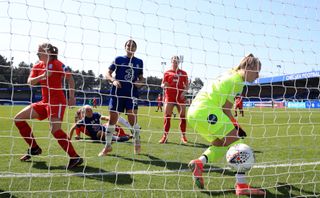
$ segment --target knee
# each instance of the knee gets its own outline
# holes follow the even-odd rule
[[[166,119],[170,119],[172,115],[173,114],[166,113],[165,116]]]
[[[213,146],[220,147],[227,146],[223,143],[226,143],[222,140],[217,138],[218,139],[215,139],[212,143]]]

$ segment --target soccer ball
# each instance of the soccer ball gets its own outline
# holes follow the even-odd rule
[[[247,145],[242,143],[238,144],[237,144],[230,147],[226,154],[226,159],[229,166],[236,170],[238,172],[244,172],[249,171],[252,167],[255,161],[255,158],[253,150]]]

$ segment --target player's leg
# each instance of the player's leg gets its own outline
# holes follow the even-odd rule
[[[115,126],[118,120],[119,116],[119,112],[124,112],[124,99],[119,97],[115,97],[115,96],[110,99],[109,108],[109,116],[108,127],[107,125],[106,130],[105,139],[106,143],[104,147],[97,156],[101,156],[99,157],[105,156],[110,152],[112,151],[112,147],[111,145],[112,141],[112,137],[115,131]]]
[[[228,148],[227,145],[222,146],[222,141],[217,141],[220,139],[222,140],[227,134],[231,132],[236,131],[232,123],[226,114],[219,108],[199,108],[195,106],[190,106],[187,117],[191,128],[209,142],[216,144],[211,146],[197,159],[191,160],[189,164],[190,169],[192,170],[194,183],[200,188],[204,188],[204,180],[202,176],[203,168],[204,165],[209,162],[214,162],[222,157],[226,152]],[[232,142],[231,139],[226,139],[225,144]],[[232,136],[232,132],[230,135]]]
[[[182,134],[181,137],[181,141],[186,144],[187,143],[186,132],[186,127],[187,125],[185,115],[186,117],[186,105],[184,104],[177,104],[177,109],[179,113],[180,121],[180,125],[179,123],[180,130]]]
[[[141,150],[140,135],[140,126],[138,124],[138,119],[137,115],[138,111],[137,109],[128,109],[127,112],[128,120],[132,127],[131,130],[133,136],[134,142],[134,150],[135,154],[139,154]]]
[[[15,116],[14,121],[21,135],[29,146],[29,149],[27,150],[27,154],[23,155],[20,159],[22,161],[27,161],[31,159],[31,155],[40,155],[42,152],[41,148],[38,145],[36,141],[32,132],[32,130],[28,124],[25,120],[28,119],[40,119],[40,120],[44,119],[47,115],[45,108],[40,104],[36,103],[33,104],[28,106],[23,109],[18,113]]]
[[[241,114],[243,118],[244,116],[244,112],[243,108],[238,109],[240,110],[240,114]]]
[[[171,117],[173,109],[175,105],[173,102],[166,101],[165,105],[164,106],[164,133],[162,137],[158,142],[162,144],[167,142],[169,130],[170,130],[171,122]]]
[[[71,142],[68,138],[68,135],[62,130],[61,125],[61,124],[63,120],[64,113],[66,106],[63,104],[57,104],[53,105],[49,105],[48,109],[50,110],[50,117],[49,117],[51,132],[53,136],[57,139],[58,143],[65,152],[69,155],[70,159],[69,163],[67,167],[69,169],[79,165],[83,163],[83,159],[77,154]]]
[[[236,105],[234,109],[235,113],[234,116],[237,117],[237,107]]]

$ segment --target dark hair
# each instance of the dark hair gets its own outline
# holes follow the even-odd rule
[[[44,53],[48,53],[51,59],[57,59],[58,55],[58,48],[49,43],[44,43],[38,46],[46,52]]]
[[[126,40],[125,46],[130,42],[132,42],[135,46],[136,48],[137,46],[137,45],[135,41],[131,39],[127,41]]]

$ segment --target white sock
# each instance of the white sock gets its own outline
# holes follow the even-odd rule
[[[132,128],[131,127],[130,123],[124,118],[120,116],[119,115],[118,122],[124,126],[128,129]]]
[[[241,184],[246,183],[246,177],[245,173],[237,173],[235,174],[236,182],[237,183],[243,183]]]
[[[139,145],[140,141],[140,126],[137,124],[136,123],[133,127],[132,133],[133,135],[134,140],[135,138],[135,143],[138,143]]]
[[[111,145],[113,133],[115,132],[115,125],[108,125],[106,129],[106,139],[105,137],[106,141],[106,147],[112,146]]]
[[[207,158],[206,157],[202,155],[202,157],[201,155],[198,159],[202,161],[202,162],[204,166],[207,162]]]

